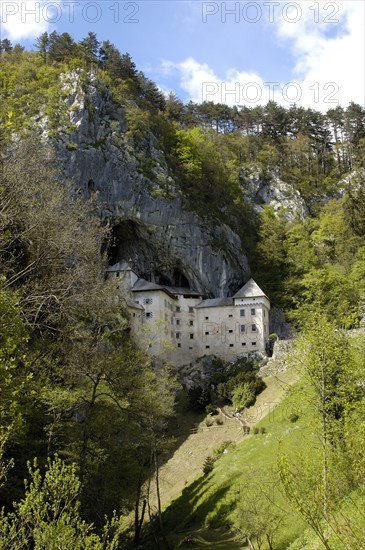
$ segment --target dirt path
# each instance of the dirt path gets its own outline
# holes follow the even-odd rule
[[[201,473],[203,464],[206,457],[213,454],[213,451],[225,441],[240,442],[246,437],[241,423],[234,419],[230,419],[221,413],[213,419],[220,419],[222,425],[215,423],[208,428],[204,419],[200,422],[195,433],[191,433],[176,450],[173,455],[160,469],[160,483],[161,501],[162,507],[179,494],[185,486],[191,482]],[[246,423],[253,425],[266,415],[269,419],[284,396],[290,385],[296,381],[297,377],[295,373],[288,371],[264,379],[268,387],[258,396],[255,406],[248,408],[243,417]],[[156,510],[156,496],[152,489],[150,500],[152,510]]]
[[[166,504],[181,492],[183,488],[201,473],[204,461],[207,456],[212,455],[214,450],[226,441],[231,441],[237,443],[243,439],[244,435],[241,424],[234,420],[227,418],[221,414],[213,417],[215,420],[213,426],[207,427],[205,419],[198,424],[196,432],[189,435],[176,450],[168,462],[161,467],[159,472],[161,496],[161,502],[162,506]],[[151,494],[152,509],[155,502],[155,495],[152,489]],[[222,424],[220,425],[216,423],[217,418]]]

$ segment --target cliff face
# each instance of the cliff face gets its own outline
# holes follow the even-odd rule
[[[80,195],[86,198],[93,195],[96,199],[102,219],[112,227],[113,241],[110,250],[110,262],[114,263],[123,259],[128,260],[141,277],[159,283],[190,287],[208,295],[221,296],[232,294],[250,277],[250,271],[240,238],[227,226],[218,222],[214,225],[188,210],[185,201],[169,176],[166,161],[156,138],[148,129],[142,128],[138,143],[130,126],[138,127],[138,109],[135,120],[131,114],[133,107],[128,112],[114,103],[110,93],[94,76],[89,75],[87,85],[81,71],[74,71],[62,76],[64,104],[62,110],[62,127],[57,134],[56,149],[66,175],[73,179]],[[295,213],[305,215],[305,206],[300,196],[288,185],[274,178],[270,184],[264,183],[253,175],[247,177],[243,174],[245,182],[245,198],[259,212],[263,204],[270,204],[276,209],[284,207],[289,218]],[[171,192],[167,198],[156,183],[160,177],[162,181],[168,181]],[[154,178],[148,174],[148,163],[152,161]],[[47,119],[43,117],[42,124],[47,137]]]
[[[225,225],[213,226],[186,209],[182,197],[178,195],[169,199],[158,195],[155,185],[139,171],[133,148],[125,133],[128,127],[123,111],[116,108],[106,90],[101,90],[94,84],[89,85],[86,90],[82,90],[77,72],[65,77],[64,87],[67,94],[67,106],[72,130],[66,134],[61,132],[56,147],[65,173],[75,181],[79,193],[85,197],[95,194],[102,218],[111,225],[114,241],[111,251],[111,262],[123,259],[130,260],[138,275],[153,281],[185,286],[216,296],[225,295],[234,291],[250,276],[249,267],[239,237]],[[148,147],[154,158],[156,169],[160,174],[168,174],[163,155],[158,149],[154,136],[149,135]]]

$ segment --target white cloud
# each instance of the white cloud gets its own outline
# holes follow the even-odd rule
[[[306,107],[310,106],[323,111],[340,105],[347,106],[350,101],[365,104],[365,42],[363,26],[365,14],[365,4],[357,0],[351,0],[313,4],[305,0],[294,2],[300,16],[296,22],[289,22],[297,17],[295,12],[286,12],[284,18],[280,9],[273,19],[277,38],[290,48],[295,60],[290,83],[284,82],[269,85],[261,75],[232,68],[222,75],[217,75],[211,67],[190,57],[179,63],[164,62],[163,69],[166,73],[176,72],[179,76],[181,88],[187,92],[192,100],[196,102],[207,100],[226,103],[230,105],[251,105],[264,104],[270,99],[287,106],[294,102]]]
[[[230,105],[244,104],[251,105],[259,103],[266,103],[269,99],[269,86],[265,86],[263,81],[260,76],[252,72],[241,72],[235,69],[230,69],[223,78],[218,77],[213,69],[206,64],[201,64],[191,57],[180,63],[175,63],[167,61],[163,62],[162,70],[166,75],[176,71],[180,77],[180,87],[187,92],[191,100],[198,103],[204,101],[213,101],[216,103],[224,103]]]
[[[62,8],[60,0],[51,0],[53,1],[41,0],[36,1],[30,0],[2,0],[0,3],[0,13],[1,35],[2,38],[6,37],[13,41],[28,39],[32,39],[49,30],[50,26],[58,22],[62,16]]]

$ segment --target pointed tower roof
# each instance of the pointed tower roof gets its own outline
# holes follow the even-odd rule
[[[253,279],[252,278],[235,294],[234,294],[233,298],[247,298],[260,297],[264,296],[268,299],[266,295]]]

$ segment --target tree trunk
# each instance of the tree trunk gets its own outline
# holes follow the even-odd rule
[[[162,539],[167,550],[170,550],[170,546],[166,538],[162,519],[161,506],[160,492],[159,481],[159,470],[157,457],[156,448],[154,448],[153,455],[154,459],[155,473],[156,493],[157,497],[158,510],[158,514],[160,530]]]
[[[141,484],[142,486],[141,478],[141,474],[138,479],[137,486],[137,491],[135,505],[134,531],[134,547],[137,547],[139,543],[139,540],[142,527],[146,508],[147,502],[146,498],[143,501],[141,516],[139,518],[139,505],[141,493]]]

